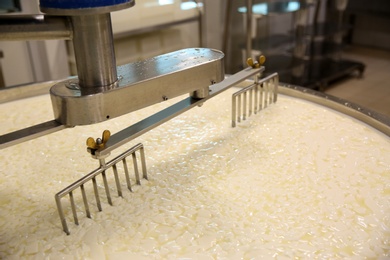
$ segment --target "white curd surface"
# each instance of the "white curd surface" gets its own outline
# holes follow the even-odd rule
[[[223,94],[153,130],[114,152],[111,157],[141,141],[144,145],[147,159],[149,181],[143,180],[141,186],[134,187],[134,193],[127,191],[122,175],[123,199],[115,196],[115,186],[110,172],[110,185],[114,206],[109,206],[102,196],[103,212],[97,212],[91,187],[87,188],[93,219],[84,217],[80,193],[76,192],[76,203],[79,207],[79,226],[74,225],[67,202],[64,202],[71,234],[67,236],[62,230],[55,203],[54,194],[96,168],[98,164],[86,151],[85,141],[88,136],[99,137],[105,128],[114,133],[163,107],[166,103],[99,124],[68,129],[0,151],[0,259],[251,259],[265,258],[290,259],[295,258],[318,259],[387,259],[390,255],[390,139],[366,125],[332,110],[301,100],[280,95],[278,102],[231,129],[231,95],[234,91],[230,90]],[[1,134],[52,119],[51,104],[47,95],[0,105]]]

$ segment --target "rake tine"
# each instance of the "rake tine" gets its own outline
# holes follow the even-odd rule
[[[109,189],[106,175],[105,171],[102,172],[102,177],[104,185],[107,198],[109,204],[112,205],[113,205],[111,198]]]
[[[260,85],[260,89],[259,87],[260,91],[259,104],[259,110],[260,112],[263,108],[264,102],[263,103],[264,93],[264,86],[262,82]]]
[[[65,232],[68,236],[70,233],[67,224],[64,212],[62,206],[61,202],[61,198],[57,196],[55,196],[56,203],[60,218],[64,233]]]
[[[273,94],[272,96],[273,92],[273,85],[271,80],[269,83],[268,81],[268,90],[269,104],[273,103]]]
[[[246,120],[246,112],[247,108],[246,110],[247,104],[247,94],[245,91],[243,94],[243,109],[242,107],[243,111],[243,120]]]
[[[73,192],[70,192],[69,195],[71,206],[72,211],[74,219],[75,224],[77,225],[79,224],[78,221],[76,210],[75,204],[74,201]]]
[[[99,211],[102,211],[102,208],[99,196],[98,188],[96,178],[94,178],[96,177],[92,178],[93,185],[95,197],[97,206]]]
[[[145,155],[144,148],[142,145],[140,149],[141,159],[142,168],[143,178],[147,180],[148,180],[147,172],[146,161]]]
[[[248,116],[249,118],[252,114],[252,110],[253,104],[252,105],[253,101],[253,94],[254,90],[252,89],[250,89],[249,92],[249,109]]]
[[[258,103],[259,99],[259,87],[257,83],[256,84],[254,87],[255,93],[254,102],[255,100],[254,110],[254,114],[257,114],[258,110],[259,102]]]
[[[232,127],[235,127],[236,125],[236,111],[237,107],[236,100],[236,96],[233,95],[232,98]]]
[[[237,115],[238,113],[237,118],[237,122],[241,122],[241,96],[237,96],[238,103],[237,108]]]
[[[134,153],[136,152],[132,153],[133,163],[134,169],[136,180],[136,184],[140,185],[141,184],[139,174],[138,168],[136,154]]]
[[[84,185],[81,185],[80,187],[82,195],[83,200],[86,213],[87,217],[90,218],[91,218],[91,216],[88,204],[87,197],[85,191]]]
[[[131,182],[130,181],[128,169],[127,165],[126,158],[125,158],[122,160],[125,173],[125,176],[128,189],[132,192]]]
[[[268,88],[269,94],[268,92],[269,98],[269,104],[273,103],[273,82],[271,81],[267,84],[269,84]]]
[[[279,79],[278,77],[275,77],[273,83],[274,87],[273,92],[274,90],[274,102],[277,102],[277,95],[278,91]]]
[[[263,84],[264,88],[263,86],[264,96],[264,107],[265,109],[268,105],[268,95],[269,91],[268,88],[268,84],[269,83],[265,82]]]
[[[254,84],[253,89],[255,93],[254,98],[254,114],[257,114],[258,110],[258,104],[259,88],[259,77],[260,79],[259,75],[256,75],[254,78]]]
[[[113,205],[111,198],[111,197],[110,193],[107,179],[106,175],[106,171],[104,169],[102,172],[102,177],[105,189],[107,200],[110,205]],[[103,159],[99,159],[101,167],[105,167],[106,165],[105,160]]]
[[[117,168],[115,163],[112,167],[113,168],[114,176],[116,184],[118,195],[118,196],[122,197],[122,193],[120,184]]]

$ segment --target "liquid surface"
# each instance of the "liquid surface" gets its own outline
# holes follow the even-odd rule
[[[129,192],[120,168],[123,198],[117,197],[112,172],[108,174],[114,206],[110,206],[102,195],[103,211],[98,213],[93,198],[92,187],[86,187],[91,204],[92,220],[84,216],[81,195],[76,191],[76,202],[80,225],[74,225],[68,203],[64,201],[70,233],[68,237],[62,230],[53,195],[96,168],[98,164],[86,151],[85,140],[90,136],[99,137],[105,128],[114,133],[166,106],[166,102],[144,110],[99,124],[68,129],[0,151],[0,259],[41,259],[47,257],[51,259],[175,259],[179,258],[202,259],[245,259],[267,257],[322,259],[349,258],[389,258],[390,240],[390,139],[367,126],[337,112],[300,100],[280,95],[277,102],[233,128],[230,127],[232,89],[221,95],[153,130],[114,152],[110,158],[141,141],[145,147],[149,181],[143,180],[141,186],[133,186],[134,192]],[[50,100],[46,95],[0,106],[1,134],[52,119]],[[100,195],[105,193],[100,181]]]

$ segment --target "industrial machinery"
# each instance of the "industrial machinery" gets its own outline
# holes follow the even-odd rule
[[[0,258],[66,258],[119,259],[236,258],[240,259],[286,257],[319,258],[388,257],[390,120],[385,117],[347,101],[305,88],[280,84],[276,73],[264,78],[259,78],[264,60],[248,60],[248,68],[224,79],[221,51],[197,48],[175,52],[117,68],[112,82],[91,87],[76,78],[54,83],[49,82],[0,90],[0,103],[46,90],[50,85],[56,119],[48,123],[1,136],[1,148],[69,127],[78,126],[25,143],[0,150]],[[0,118],[7,120],[2,131],[11,131],[15,127],[51,119],[48,95],[1,104]],[[85,167],[94,167],[94,161],[82,161],[89,156],[80,144],[88,137],[85,132],[110,128],[114,133],[103,131],[101,138],[88,138],[86,142],[90,155],[99,161],[99,167],[85,175]],[[28,34],[25,23],[30,17],[11,26],[0,26],[1,34],[20,39]],[[47,16],[35,25],[41,28],[49,19],[69,23],[66,28],[74,26],[71,18]],[[146,145],[139,144],[129,149],[119,146],[144,133],[142,140]],[[55,194],[58,212],[61,220],[59,225],[51,194]],[[241,121],[265,108],[255,120]],[[108,156],[114,149],[118,156],[108,161]],[[116,118],[103,124],[88,125],[96,122]],[[69,29],[67,38],[74,38],[73,29]],[[140,183],[147,179],[142,188],[131,185]],[[92,57],[89,62],[98,63],[97,55]],[[79,228],[68,227],[69,223],[80,224]],[[231,89],[221,93],[232,85],[240,90]],[[268,106],[278,98],[278,105]],[[200,109],[190,109],[201,105],[210,98]],[[232,100],[231,118],[228,111]],[[136,192],[124,194],[125,189]],[[41,37],[37,32],[31,37]],[[85,215],[85,221],[78,220]],[[95,76],[100,77],[98,69]],[[62,235],[63,231],[71,236]]]
[[[201,48],[186,49],[177,51],[134,63],[116,67],[110,12],[131,7],[135,4],[134,0],[65,1],[51,0],[40,0],[40,9],[46,15],[26,16],[16,16],[1,18],[0,33],[2,40],[37,40],[58,38],[72,40],[75,52],[78,76],[58,82],[51,87],[50,93],[55,119],[1,136],[0,147],[4,148],[28,140],[71,127],[92,124],[108,120],[187,93],[189,97],[113,135],[108,131],[104,131],[102,139],[88,138],[87,145],[92,157],[99,160],[100,167],[57,194],[56,201],[64,232],[69,233],[61,203],[61,198],[69,194],[75,223],[78,223],[72,191],[80,187],[83,195],[86,214],[90,218],[88,203],[84,188],[86,182],[92,180],[94,187],[97,206],[101,210],[95,177],[100,173],[103,177],[107,198],[110,204],[111,199],[104,171],[113,167],[119,197],[121,193],[116,164],[123,160],[128,188],[131,190],[126,161],[127,156],[132,155],[137,184],[141,184],[134,154],[140,149],[142,161],[143,178],[147,178],[145,158],[142,144],[136,146],[108,163],[104,161],[112,150],[122,145],[193,107],[200,106],[207,100],[250,77],[255,77],[255,84],[237,94],[242,96],[243,104],[239,103],[238,111],[233,113],[233,127],[236,119],[246,118],[245,109],[249,107],[249,116],[252,110],[256,112],[263,107],[262,100],[271,103],[275,101],[278,82],[276,74],[261,80],[259,76],[264,69],[261,65],[266,61],[263,56],[258,62],[248,58],[248,68],[225,79],[223,62],[224,54],[216,50]],[[3,97],[11,97],[21,91],[18,87],[3,90]],[[265,87],[263,96],[263,82]],[[241,115],[241,106],[244,111]],[[240,100],[241,97],[233,97]],[[247,92],[251,95],[246,97]]]
[[[2,18],[1,31],[1,40],[51,39],[55,38],[72,39],[75,51],[78,76],[55,84],[50,90],[55,120],[2,136],[1,141],[1,148],[29,139],[69,127],[97,123],[110,119],[186,93],[190,93],[190,97],[179,104],[170,112],[154,117],[152,124],[149,119],[147,124],[138,125],[135,133],[133,129],[120,135],[113,135],[104,147],[108,150],[129,140],[129,135],[139,135],[174,116],[180,111],[199,105],[224,89],[258,73],[263,69],[259,66],[255,66],[242,72],[218,85],[224,78],[223,53],[215,50],[199,48],[183,50],[163,55],[143,61],[116,67],[110,12],[131,7],[135,4],[134,0],[109,1],[105,0],[97,1],[63,1],[41,0],[40,7],[45,15],[13,17]]]

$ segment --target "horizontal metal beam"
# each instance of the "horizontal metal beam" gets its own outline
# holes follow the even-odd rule
[[[207,89],[212,83],[222,81],[224,77],[224,71],[223,62],[224,54],[216,50],[201,48],[190,48],[161,55],[141,61],[124,65],[117,68],[119,81],[115,85],[101,88],[82,88],[76,80],[70,80],[59,83],[53,86],[50,91],[55,119],[62,124],[70,126],[91,124],[105,121],[184,94],[196,92],[193,96],[203,98]]]
[[[69,39],[72,39],[72,28],[70,20],[66,17],[62,16],[31,15],[8,15],[6,16],[0,16],[0,41],[39,40]]]
[[[46,135],[52,133],[62,130],[67,127],[53,120],[36,125],[13,132],[0,136],[0,149],[1,149],[21,143],[27,141]]]

